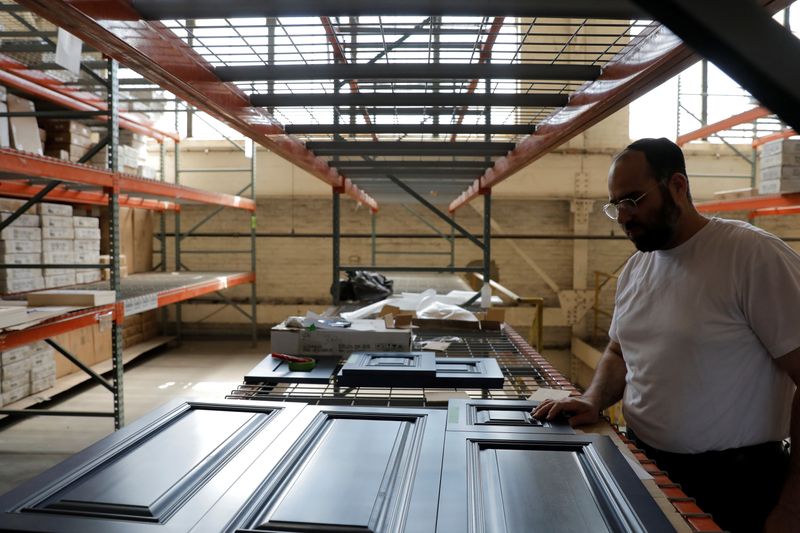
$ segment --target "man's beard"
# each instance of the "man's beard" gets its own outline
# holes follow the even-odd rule
[[[669,190],[662,189],[663,204],[656,216],[655,222],[649,224],[645,223],[640,223],[626,224],[623,228],[627,231],[641,227],[645,230],[637,236],[629,235],[630,240],[633,242],[637,249],[643,252],[648,252],[663,249],[672,242],[677,231],[677,221],[680,215],[681,211],[679,207],[674,201],[669,193]]]

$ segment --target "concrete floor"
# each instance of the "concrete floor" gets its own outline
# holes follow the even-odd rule
[[[220,400],[242,382],[244,374],[254,367],[269,351],[269,341],[264,341],[254,349],[247,340],[227,341],[185,341],[181,347],[163,349],[133,361],[124,374],[124,392],[125,420],[128,424],[157,407],[175,398]],[[32,417],[13,424],[0,427],[0,495],[113,432],[113,421],[107,418],[49,417]],[[84,387],[77,393],[51,407],[55,409],[103,411],[111,409],[111,394],[104,388],[98,385]]]

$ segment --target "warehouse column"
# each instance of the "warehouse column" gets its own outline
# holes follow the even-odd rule
[[[120,284],[120,252],[119,185],[115,174],[112,187],[108,192],[109,224],[110,290],[115,291],[116,306],[111,328],[113,404],[114,408],[114,429],[120,429],[124,424],[123,371],[121,330],[120,325],[124,316],[124,307],[121,303]],[[118,65],[115,60],[109,58],[108,63],[107,96],[107,107],[108,111],[107,128],[108,132],[107,163],[110,170],[116,174],[119,170],[118,146],[119,134]]]

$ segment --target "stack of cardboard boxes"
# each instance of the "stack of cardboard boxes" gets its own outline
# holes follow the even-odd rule
[[[800,140],[779,140],[763,145],[759,156],[760,175],[759,194],[780,194],[794,192],[800,192]]]
[[[152,339],[160,334],[160,327],[157,310],[152,310],[126,317],[122,325],[121,335],[123,348],[127,348],[148,340]]]
[[[100,234],[99,219],[95,217],[73,216],[73,207],[69,205],[46,203],[36,204],[35,214],[23,214],[0,233],[0,261],[9,264],[31,265],[40,264],[98,264],[100,260]],[[3,294],[32,291],[100,280],[101,274],[97,268],[80,269],[56,267],[52,268],[18,268],[0,269],[0,290]],[[3,200],[0,204],[0,219],[8,218],[23,202],[16,200]]]
[[[76,162],[85,154],[93,144],[91,130],[85,125],[75,120],[49,120],[39,122],[46,133],[44,155],[64,160]]]
[[[7,405],[33,394],[46,390],[55,384],[56,374],[54,351],[49,345],[43,342],[38,342],[11,349],[0,353],[0,405]]]

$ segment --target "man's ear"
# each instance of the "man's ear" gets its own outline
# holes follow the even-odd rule
[[[688,197],[688,177],[683,174],[679,172],[674,172],[670,177],[670,183],[674,186],[677,193],[679,197],[684,198]]]

